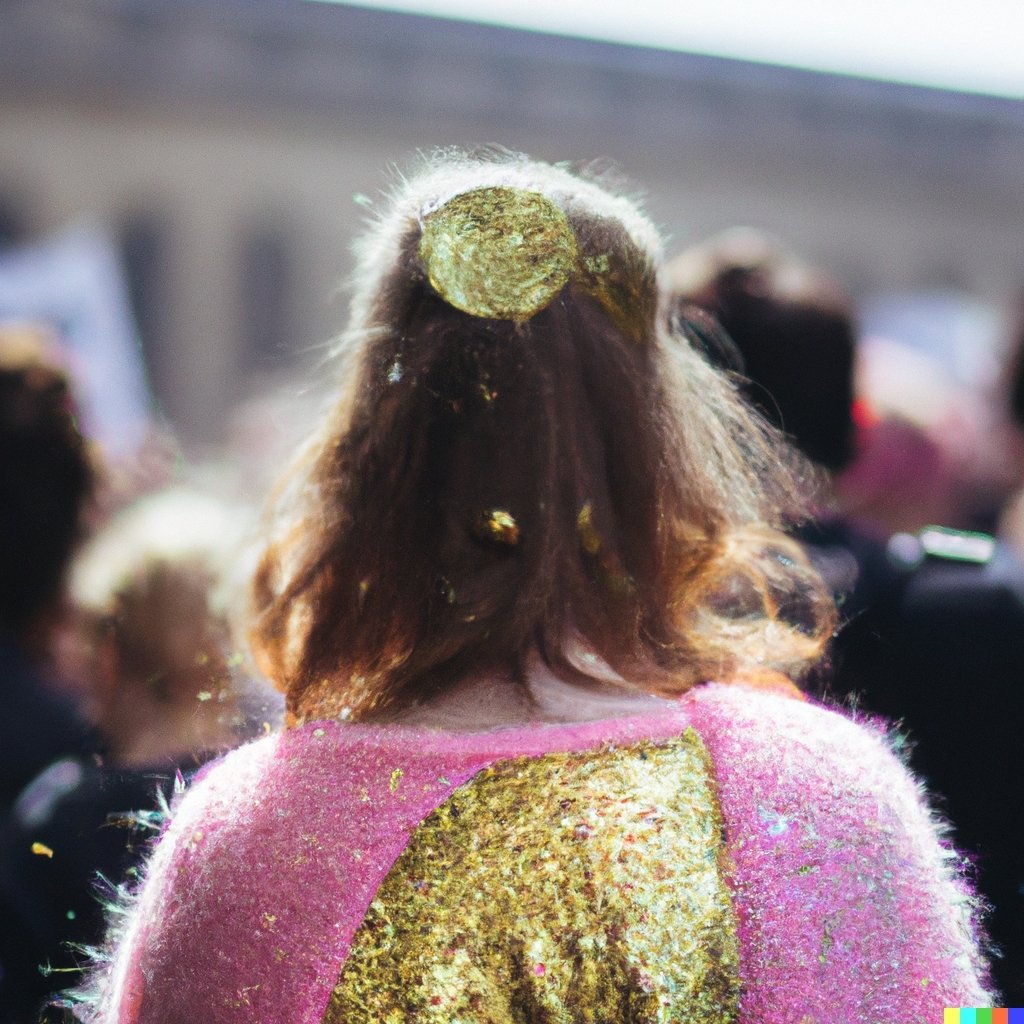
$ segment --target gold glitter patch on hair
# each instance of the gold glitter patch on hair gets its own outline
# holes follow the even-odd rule
[[[618,329],[638,343],[642,343],[649,335],[656,310],[657,290],[653,269],[641,252],[626,250],[584,257],[581,278],[583,285],[599,302]]]
[[[602,539],[593,523],[593,507],[591,501],[586,501],[582,506],[577,517],[577,529],[583,550],[589,555],[594,556],[600,552],[603,545]]]
[[[501,509],[491,509],[482,513],[474,525],[474,531],[480,539],[493,542],[504,547],[513,547],[519,544],[521,537],[519,525],[511,513]]]
[[[526,320],[548,305],[573,274],[578,260],[576,240],[565,213],[543,194],[509,187],[496,186],[476,189],[453,197],[423,216],[419,253],[432,286],[447,303],[474,316],[491,319]]]
[[[323,1020],[327,1024],[510,1024],[514,1022],[726,1024],[736,1020],[739,999],[737,922],[725,881],[722,826],[707,754],[697,734],[690,730],[672,741],[505,761],[485,770],[459,789],[422,823],[380,887],[356,935]]]

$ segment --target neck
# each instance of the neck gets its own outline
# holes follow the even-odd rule
[[[496,672],[466,677],[435,696],[402,709],[387,717],[393,723],[468,732],[531,723],[579,723],[642,714],[658,715],[674,707],[674,702],[629,687],[624,679],[618,684],[582,676],[570,681],[557,675],[536,655],[529,659],[524,686],[508,674]],[[606,678],[620,679],[606,670]]]

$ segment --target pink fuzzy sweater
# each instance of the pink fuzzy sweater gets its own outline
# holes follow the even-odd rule
[[[694,689],[668,715],[459,733],[317,722],[242,747],[208,770],[181,801],[153,856],[92,1017],[104,1024],[316,1024],[346,1021],[733,1021],[745,1024],[900,1024],[941,1021],[943,1006],[990,1005],[972,922],[974,906],[953,851],[942,843],[916,785],[877,731],[816,705],[742,687],[711,684]]]

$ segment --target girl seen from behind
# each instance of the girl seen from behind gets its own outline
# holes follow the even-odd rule
[[[117,1024],[203,1019],[211,1022],[550,1021],[702,1022],[930,1020],[945,1005],[982,1005],[990,998],[972,927],[973,903],[910,778],[877,732],[802,700],[791,682],[820,657],[835,615],[821,582],[780,529],[804,514],[801,466],[672,322],[659,284],[661,240],[635,203],[588,175],[500,153],[439,156],[400,187],[363,243],[351,323],[341,343],[339,400],[280,488],[253,587],[249,634],[258,665],[287,694],[288,728],[228,755],[187,793],[150,862],[148,878],[82,1017]]]

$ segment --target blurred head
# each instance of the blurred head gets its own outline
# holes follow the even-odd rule
[[[1018,304],[1017,317],[1012,338],[1009,359],[1009,408],[1010,416],[1018,429],[1024,430],[1024,297]]]
[[[801,485],[770,430],[748,412],[726,381],[669,322],[659,283],[660,239],[633,202],[569,171],[512,156],[442,158],[402,185],[364,242],[351,323],[338,351],[342,372],[338,401],[282,486],[270,523],[272,535],[254,582],[251,639],[262,669],[284,689],[293,721],[337,713],[366,718],[437,691],[471,673],[499,670],[520,681],[532,652],[568,678],[598,677],[609,668],[624,686],[672,694],[747,661],[796,669],[819,652],[831,612],[811,573],[773,528],[802,513]]]
[[[733,229],[681,253],[668,268],[669,285],[678,302],[693,304],[713,314],[740,352],[746,396],[812,461],[834,472],[843,468],[853,457],[854,426],[852,416],[856,338],[852,310],[838,285],[762,235],[747,229]]]
[[[146,497],[116,516],[92,540],[75,563],[71,579],[71,596],[92,665],[97,720],[116,758],[129,759],[128,750],[143,760],[195,750],[197,744],[220,742],[218,728],[227,734],[238,725],[228,624],[225,579],[236,554],[242,526],[237,511],[208,496],[182,488],[175,488]]]
[[[94,471],[87,445],[79,430],[69,382],[44,332],[33,327],[0,325],[0,629],[21,641],[54,611],[61,595],[66,568],[83,531],[83,513],[94,484]]]

